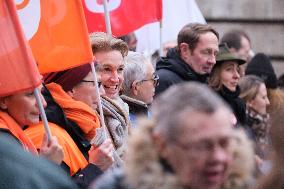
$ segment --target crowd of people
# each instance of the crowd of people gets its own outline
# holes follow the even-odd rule
[[[254,55],[249,37],[243,30],[232,30],[221,36],[211,25],[192,23],[184,26],[180,31],[176,40],[171,47],[167,47],[165,54],[154,63],[142,54],[134,51],[136,39],[133,35],[117,38],[102,32],[91,33],[89,37],[93,54],[95,58],[94,70],[89,62],[70,69],[43,75],[42,84],[37,87],[41,92],[40,99],[44,107],[52,136],[49,140],[41,120],[37,102],[32,89],[0,97],[0,163],[2,168],[0,172],[0,188],[42,188],[131,189],[247,189],[253,188],[270,189],[280,189],[284,187],[283,172],[283,136],[282,121],[284,114],[284,93],[281,89],[269,57],[261,52]]]

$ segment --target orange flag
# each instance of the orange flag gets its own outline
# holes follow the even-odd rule
[[[39,70],[42,74],[52,72],[59,71],[78,66],[82,64],[88,63],[93,61],[93,57],[87,31],[81,0],[24,0],[17,4],[18,13],[23,29],[32,49],[33,54],[38,64]]]
[[[6,96],[16,92],[34,88],[41,83],[41,77],[39,73],[34,59],[31,51],[26,40],[25,40],[19,20],[18,20],[16,8],[12,0],[1,0],[0,3],[0,73],[0,96]]]

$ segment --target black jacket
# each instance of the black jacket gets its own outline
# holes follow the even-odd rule
[[[221,90],[217,91],[220,96],[225,100],[231,108],[233,112],[236,117],[237,121],[237,125],[240,126],[240,125],[245,126],[246,124],[246,106],[244,101],[240,98],[239,99],[240,90],[239,86],[237,86],[237,90],[234,92],[230,91],[227,87],[223,86],[222,86]]]
[[[68,119],[65,114],[62,108],[56,102],[53,98],[51,94],[45,86],[43,93],[42,91],[42,93],[47,103],[47,106],[45,110],[48,121],[54,123],[59,126],[66,130],[68,133],[72,138],[80,150],[87,160],[88,160],[88,152],[91,146],[91,145],[88,140],[86,140],[83,134],[83,132],[77,124],[71,120]],[[72,178],[73,181],[81,188],[87,188],[90,183],[99,176],[103,173],[96,165],[92,164],[88,164],[83,170],[79,170]],[[70,171],[68,166],[64,163],[62,163],[61,166],[65,171],[69,173]]]
[[[129,113],[135,115],[135,116],[142,115],[147,116],[148,114],[148,108],[147,104],[146,104],[143,102],[132,98],[125,95],[121,95],[122,100],[128,104],[129,108]]]
[[[160,58],[156,65],[156,71],[159,77],[159,84],[156,88],[156,92],[155,90],[156,95],[160,94],[172,85],[183,82],[184,81],[197,81],[203,83],[205,83],[207,78],[207,74],[205,75],[200,75],[198,74],[194,71],[192,69],[186,62],[181,59],[179,54],[178,53],[175,48],[169,50],[166,57],[164,57]]]

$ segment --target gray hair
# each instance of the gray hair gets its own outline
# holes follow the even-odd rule
[[[211,89],[206,85],[194,82],[186,82],[180,84],[174,85],[155,99],[152,105],[152,109],[153,117],[155,122],[154,133],[162,135],[167,140],[174,140],[178,136],[182,130],[184,126],[184,116],[190,116],[190,113],[194,111],[200,112],[208,114],[213,114],[222,107],[226,109],[230,112],[230,110],[223,100]]]
[[[131,92],[131,87],[134,81],[137,80],[139,81],[145,79],[147,75],[147,63],[146,65],[147,60],[141,53],[133,52],[134,51],[129,51],[128,55],[124,58],[125,63],[124,74],[123,93],[127,95],[129,95]]]

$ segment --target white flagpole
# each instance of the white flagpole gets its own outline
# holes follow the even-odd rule
[[[43,122],[44,126],[48,139],[49,142],[51,139],[51,133],[50,128],[49,128],[47,119],[44,109],[41,99],[40,95],[39,94],[38,88],[35,88],[34,90],[34,94],[36,98],[37,103],[40,110],[41,118]]]
[[[105,123],[103,111],[102,107],[101,98],[98,85],[96,73],[94,63],[92,63],[94,62],[90,63],[91,68],[95,84],[97,95],[98,100],[99,116],[100,114],[101,127],[103,128],[104,132],[103,131],[104,135],[104,138],[107,138],[106,132],[107,130]]]
[[[104,10],[105,21],[107,33],[108,35],[112,35],[111,25],[110,20],[109,11],[107,5],[107,0],[103,0]]]
[[[159,23],[160,28],[159,26],[160,36],[160,47],[159,52],[161,58],[163,55],[163,44],[162,40],[163,42],[162,35],[162,18],[160,22],[159,21],[160,25]]]

